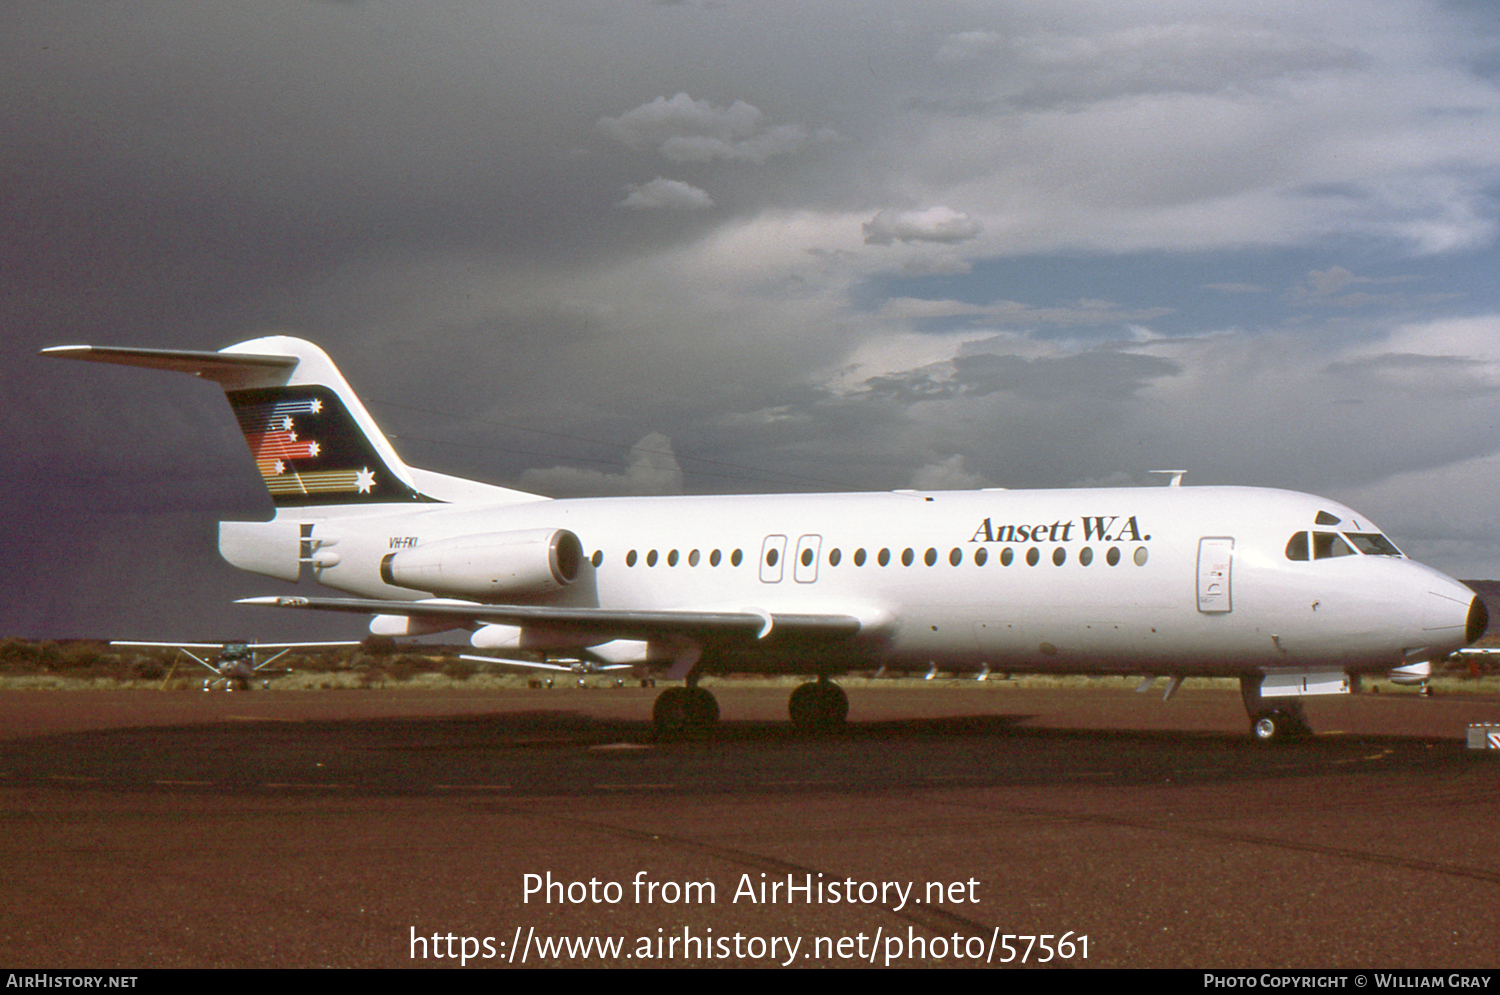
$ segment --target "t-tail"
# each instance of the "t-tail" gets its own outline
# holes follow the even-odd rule
[[[480,500],[489,503],[512,503],[542,499],[533,495],[410,467],[403,462],[330,358],[316,345],[292,336],[270,336],[238,343],[217,352],[92,346],[63,346],[44,349],[43,355],[188,373],[221,385],[262,479],[277,509],[315,506],[356,506]]]

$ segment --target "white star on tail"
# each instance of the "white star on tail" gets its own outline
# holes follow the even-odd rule
[[[367,468],[363,468],[356,473],[356,484],[357,488],[360,493],[371,493],[375,480],[375,476],[373,472]]]

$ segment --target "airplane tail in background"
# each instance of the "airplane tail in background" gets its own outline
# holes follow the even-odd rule
[[[338,505],[357,505],[474,500],[502,503],[541,500],[536,496],[406,466],[327,354],[315,344],[289,336],[271,336],[238,343],[218,352],[64,345],[44,350],[47,355],[188,373],[221,384],[267,490],[278,509]]]

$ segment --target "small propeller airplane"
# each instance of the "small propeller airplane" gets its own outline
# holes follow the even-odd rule
[[[1349,693],[1352,679],[1439,660],[1479,639],[1489,624],[1484,603],[1468,587],[1405,556],[1365,515],[1334,501],[1303,493],[1251,487],[1184,486],[1177,472],[1168,487],[553,499],[407,466],[327,355],[307,340],[273,335],[212,352],[80,345],[46,348],[45,355],[182,372],[220,384],[277,511],[269,522],[220,522],[220,554],[236,567],[294,583],[305,574],[352,597],[255,597],[243,604],[370,615],[372,634],[398,637],[461,630],[475,649],[659,671],[681,684],[660,692],[652,714],[662,730],[712,726],[720,711],[702,676],[733,671],[809,675],[789,698],[791,720],[806,728],[838,726],[847,719],[848,697],[830,678],[853,669],[1118,675],[1166,678],[1168,698],[1187,677],[1237,677],[1254,738],[1265,742],[1311,733],[1300,703],[1305,696]]]
[[[343,648],[362,645],[356,641],[280,643],[227,642],[221,643],[128,641],[111,641],[110,646],[130,648],[173,649],[193,660],[215,676],[203,682],[203,691],[210,691],[217,687],[230,692],[238,685],[241,690],[249,691],[254,681],[261,680],[264,688],[270,677],[291,672],[284,668],[273,670],[269,669],[275,662],[294,650]],[[280,651],[264,661],[256,662],[256,653],[271,650]],[[207,657],[216,657],[211,664]]]

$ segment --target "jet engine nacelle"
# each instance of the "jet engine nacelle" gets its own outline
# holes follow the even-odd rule
[[[581,543],[573,532],[561,529],[538,529],[473,535],[442,540],[387,554],[381,561],[380,578],[387,584],[431,593],[483,599],[543,595],[554,592],[576,581],[585,560]]]

